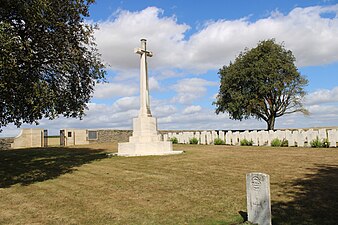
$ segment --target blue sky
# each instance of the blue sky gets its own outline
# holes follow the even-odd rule
[[[309,84],[306,88],[308,94],[304,102],[311,114],[305,117],[299,113],[278,118],[275,128],[303,128],[325,126],[338,126],[338,1],[328,0],[279,1],[275,0],[245,0],[235,1],[213,0],[206,1],[180,0],[132,0],[118,1],[98,0],[90,9],[91,16],[87,19],[87,23],[96,23],[100,29],[94,32],[99,51],[107,68],[109,83],[97,85],[86,116],[83,120],[59,118],[52,121],[42,119],[39,126],[25,124],[21,127],[38,127],[49,129],[51,134],[57,134],[61,128],[97,128],[132,129],[132,118],[137,116],[139,105],[139,57],[133,53],[133,49],[139,46],[141,37],[148,39],[148,48],[155,54],[148,62],[152,114],[158,118],[159,129],[266,129],[266,123],[252,119],[241,121],[230,120],[227,114],[215,115],[212,103],[218,91],[219,85],[218,69],[232,60],[247,47],[255,47],[260,40],[275,38],[279,43],[283,42],[286,48],[292,50],[297,59],[296,63],[302,75],[308,78]],[[18,134],[18,130],[10,124],[0,136],[12,136]]]

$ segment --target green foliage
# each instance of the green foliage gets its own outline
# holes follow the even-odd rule
[[[321,141],[317,135],[316,139],[310,142],[311,147],[316,148],[328,148],[330,144],[330,143],[327,138],[325,138],[322,140]]]
[[[284,139],[281,141],[281,147],[288,147],[289,143],[288,145],[288,140]]]
[[[225,144],[224,140],[220,139],[221,138],[218,138],[214,139],[214,145],[224,145]]]
[[[329,140],[327,139],[329,138],[324,138],[322,142],[322,147],[325,148],[329,148],[330,144]]]
[[[322,143],[318,137],[317,135],[316,139],[311,141],[310,143],[311,147],[315,148],[319,148],[322,147]]]
[[[10,123],[14,123],[18,127],[23,123],[35,123],[44,116],[52,120],[59,115],[70,117],[82,117],[89,101],[96,82],[104,79],[105,72],[97,50],[93,35],[94,25],[86,24],[84,18],[89,16],[89,6],[94,0],[71,1],[67,0],[39,0],[35,1],[17,0],[3,0],[0,5],[0,103],[0,128]]]
[[[282,141],[280,139],[276,138],[271,141],[271,146],[274,147],[281,147],[282,145]]]
[[[253,141],[251,140],[244,139],[240,140],[240,145],[243,146],[252,146],[253,145]]]
[[[199,140],[198,142],[198,139],[194,137],[195,138],[190,139],[189,142],[191,144],[198,144]]]
[[[178,139],[175,137],[173,137],[169,140],[174,144],[178,144]]]
[[[309,81],[299,73],[294,63],[295,58],[290,50],[286,50],[282,44],[276,44],[274,39],[259,42],[257,47],[250,50],[247,49],[236,58],[234,63],[231,62],[228,66],[224,66],[219,70],[220,80],[220,89],[216,101],[213,103],[216,107],[216,113],[226,112],[229,113],[231,119],[240,120],[252,117],[266,121],[268,126],[268,130],[274,130],[275,119],[283,115],[298,112],[308,113],[306,109],[303,107],[302,100],[305,95],[304,87]]]

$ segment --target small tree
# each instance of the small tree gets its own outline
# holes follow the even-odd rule
[[[220,80],[220,87],[216,101],[212,104],[216,105],[216,113],[226,112],[229,113],[231,119],[240,120],[252,117],[266,121],[268,130],[273,130],[275,125],[275,119],[283,115],[297,112],[308,113],[308,111],[303,107],[302,100],[306,93],[303,88],[308,83],[307,79],[300,74],[294,64],[295,58],[290,50],[286,50],[282,44],[276,44],[274,39],[259,42],[257,47],[250,50],[247,49],[236,58],[234,63],[230,63],[228,66],[224,66],[219,70]]]
[[[34,1],[20,0],[3,0],[0,5],[0,128],[11,122],[18,126],[24,123],[32,123],[44,117],[52,119],[61,114],[67,117],[80,117],[84,114],[96,81],[103,80],[105,72],[94,42],[93,32],[94,26],[85,23],[84,18],[89,16],[88,6],[95,0],[38,0]]]

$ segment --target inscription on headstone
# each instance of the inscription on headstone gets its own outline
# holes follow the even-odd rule
[[[247,204],[248,221],[261,225],[271,225],[271,210],[270,187],[270,180],[269,175],[262,173],[250,173],[246,175]]]

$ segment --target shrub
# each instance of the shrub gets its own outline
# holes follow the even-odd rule
[[[324,148],[328,148],[330,144],[330,143],[327,138],[325,138],[321,141],[318,137],[317,135],[316,139],[310,142],[311,147],[315,148],[319,148],[323,147]]]
[[[288,147],[288,140],[284,139],[283,139],[281,143],[281,147]]]
[[[224,145],[225,143],[222,139],[218,138],[217,137],[214,141],[214,145]]]
[[[178,139],[175,137],[173,137],[169,140],[174,144],[178,144]]]
[[[276,138],[271,141],[271,146],[274,147],[281,147],[282,145],[282,141],[280,139]]]
[[[195,138],[190,139],[189,142],[191,144],[198,144],[199,140],[198,142],[198,139],[194,137]]]
[[[322,143],[318,137],[317,135],[316,139],[311,141],[310,143],[311,147],[315,148],[319,148],[322,147]]]
[[[253,145],[253,141],[252,140],[248,141],[247,139],[243,139],[240,141],[240,145],[243,146],[252,146]]]
[[[322,142],[322,147],[325,148],[329,148],[330,144],[329,140],[327,139],[329,138],[324,138]]]

